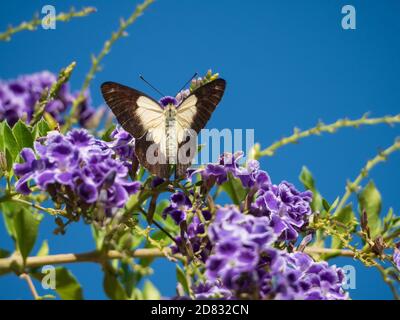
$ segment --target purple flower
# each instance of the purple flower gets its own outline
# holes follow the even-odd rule
[[[198,284],[198,285],[193,288],[193,290],[195,294],[196,299],[202,300],[209,299],[228,299],[232,297],[232,295],[231,291],[223,287],[222,283],[219,281],[206,281],[208,282]]]
[[[230,298],[263,299],[305,299],[309,300],[322,299],[347,299],[347,295],[342,288],[344,277],[342,270],[323,262],[316,262],[307,254],[300,252],[289,253],[284,250],[275,249],[273,245],[277,239],[274,231],[269,225],[269,219],[264,216],[257,217],[243,214],[234,207],[226,207],[218,210],[214,221],[209,228],[209,237],[213,248],[209,257],[206,261],[206,274],[209,282],[196,286],[194,292],[203,298],[214,297],[209,292],[219,291],[223,289],[231,292]]]
[[[398,247],[397,246],[394,250],[393,256],[393,260],[398,270],[400,271],[400,251]]]
[[[16,185],[17,191],[24,194],[30,193],[29,182],[34,182],[41,190],[48,191],[55,202],[64,203],[72,210],[97,204],[102,205],[110,215],[114,209],[123,207],[130,195],[139,191],[140,182],[128,180],[128,169],[113,150],[109,148],[101,141],[96,139],[84,129],[72,129],[66,136],[54,131],[49,132],[47,136],[36,142],[34,150],[26,148],[22,150],[21,155],[24,162],[14,166],[15,174],[20,177]]]
[[[122,127],[117,126],[110,136],[113,140],[105,144],[111,149],[118,155],[119,159],[125,163],[127,167],[131,167],[135,163],[139,163],[135,153],[135,140],[128,132],[121,128]]]
[[[192,204],[189,198],[182,192],[175,192],[170,198],[170,205],[164,209],[163,214],[162,214],[165,220],[168,214],[175,222],[175,223],[179,225],[180,223],[186,219],[186,211],[190,209],[192,205]]]
[[[299,232],[306,224],[311,211],[310,204],[312,200],[312,194],[310,191],[300,192],[291,184],[285,181],[277,185],[272,184],[271,180],[267,172],[261,170],[258,161],[254,160],[249,160],[245,166],[241,166],[239,163],[243,155],[242,151],[234,154],[225,153],[221,156],[218,163],[214,164],[209,164],[202,168],[192,172],[189,176],[191,180],[195,174],[200,173],[203,185],[207,191],[215,184],[220,185],[226,182],[230,173],[233,178],[239,179],[243,187],[249,190],[249,194],[253,195],[253,200],[250,204],[250,214],[256,216],[263,216],[268,219],[269,225],[282,240],[294,241],[299,237]]]
[[[180,91],[176,96],[175,98],[177,102],[178,107],[186,97],[187,98],[190,94],[190,90],[189,89],[185,89],[181,91]]]
[[[55,83],[57,79],[56,75],[48,71],[39,72],[27,75],[23,75],[14,80],[6,81],[0,81],[0,121],[5,120],[12,126],[20,119],[30,123],[34,113],[34,107],[36,103],[40,98],[45,89],[49,89],[53,83]],[[44,110],[60,123],[64,122],[62,115],[72,103],[76,99],[70,91],[68,83],[64,83],[61,87],[56,98],[48,103]],[[90,94],[86,92],[84,101],[78,106],[79,114],[79,121],[82,126],[86,126],[94,114],[95,109],[91,105]]]

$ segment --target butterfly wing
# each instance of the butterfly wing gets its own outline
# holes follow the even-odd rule
[[[111,109],[121,126],[135,138],[135,148],[136,154],[141,164],[154,174],[161,177],[168,177],[168,165],[161,159],[165,159],[166,150],[165,145],[165,118],[164,111],[156,101],[139,91],[129,87],[113,82],[106,82],[101,85],[102,94],[107,104]],[[157,158],[162,160],[157,163],[148,159],[147,151],[152,144],[158,146],[154,151]]]
[[[194,91],[177,107],[177,123],[178,161],[176,171],[176,176],[180,177],[184,176],[188,167],[190,167],[190,163],[194,156],[195,152],[188,153],[188,148],[182,148],[188,141],[190,134],[189,128],[198,133],[204,128],[210,118],[216,107],[222,99],[226,85],[226,81],[222,79],[216,79],[200,87]],[[180,163],[179,159],[183,158],[190,159],[189,163]]]

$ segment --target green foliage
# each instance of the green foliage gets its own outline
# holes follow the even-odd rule
[[[305,166],[303,166],[299,177],[300,183],[301,181],[305,188],[313,192],[313,199],[311,205],[311,207],[314,212],[323,210],[322,209],[322,198],[316,187],[315,181],[310,170]]]
[[[146,300],[159,300],[161,297],[160,293],[156,287],[155,287],[151,281],[147,280],[146,280],[144,284],[143,291],[143,299]]]
[[[381,195],[375,186],[374,182],[371,180],[367,185],[361,192],[358,197],[360,214],[365,211],[367,215],[368,221],[368,226],[370,230],[371,238],[373,239],[380,234],[381,230],[381,222],[380,218],[381,206]]]
[[[224,183],[221,186],[222,190],[226,192],[235,205],[239,205],[244,199],[246,195],[246,191],[243,187],[239,178],[234,178],[232,174],[230,172],[228,175],[228,180]]]
[[[34,138],[30,129],[28,129],[27,125],[23,122],[20,119],[14,126],[12,130],[12,132],[18,145],[18,149],[21,150],[26,147],[27,148],[32,148],[33,146]]]
[[[11,157],[6,160],[11,160],[11,163],[7,165],[10,166],[14,161],[18,155],[21,149],[18,144],[16,140],[12,130],[6,121],[5,123],[4,121],[3,130],[1,134],[3,136],[4,140],[4,150],[5,154],[8,151]],[[9,171],[11,168],[13,167],[9,167]]]
[[[13,225],[14,229],[16,242],[18,250],[21,254],[24,261],[31,251],[36,241],[40,222],[38,218],[34,216],[31,212],[26,209],[22,209],[14,215]]]
[[[127,300],[128,298],[127,294],[124,288],[118,279],[116,274],[113,272],[109,270],[104,270],[103,287],[106,294],[110,299],[117,300]]]
[[[61,299],[66,300],[83,300],[83,294],[81,286],[73,274],[67,269],[63,267],[57,267],[56,270],[56,291],[59,295]]]
[[[49,124],[42,118],[37,124],[32,127],[25,124],[24,122],[20,120],[11,128],[6,121],[0,122],[0,151],[5,155],[6,159],[7,170],[10,174],[12,172],[13,164],[18,160],[21,150],[26,147],[28,148],[32,148],[35,140],[39,137],[45,136],[50,129]]]
[[[340,232],[344,232],[353,229],[354,225],[353,225],[355,217],[351,204],[349,204],[338,212],[333,216],[334,220],[340,223],[336,229]],[[343,247],[343,244],[338,237],[334,236],[332,238],[331,248],[335,249],[339,249]]]
[[[176,275],[178,283],[181,285],[185,293],[188,294],[190,293],[190,285],[184,271],[178,266],[180,265],[176,265]]]
[[[49,253],[49,247],[47,239],[46,241],[45,239],[42,243],[42,244],[37,253],[36,256],[47,256]]]

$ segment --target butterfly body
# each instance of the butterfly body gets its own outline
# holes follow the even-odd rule
[[[104,99],[115,115],[121,126],[135,138],[135,149],[140,163],[153,174],[163,178],[169,178],[170,172],[170,165],[176,165],[175,176],[179,178],[184,176],[195,154],[197,142],[195,138],[199,132],[206,124],[223,95],[226,83],[223,79],[216,79],[196,89],[180,103],[173,97],[167,96],[162,98],[158,102],[139,91],[114,82],[107,82],[102,84],[101,88]]]

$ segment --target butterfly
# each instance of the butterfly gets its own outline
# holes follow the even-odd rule
[[[197,148],[197,134],[204,128],[223,96],[226,85],[226,80],[219,78],[198,87],[179,103],[174,97],[166,96],[158,101],[135,89],[113,82],[106,82],[101,85],[101,92],[106,102],[116,117],[120,125],[135,138],[135,151],[141,165],[154,175],[163,178],[169,178],[171,174],[171,168],[175,168],[175,178],[183,178],[191,164]]]

